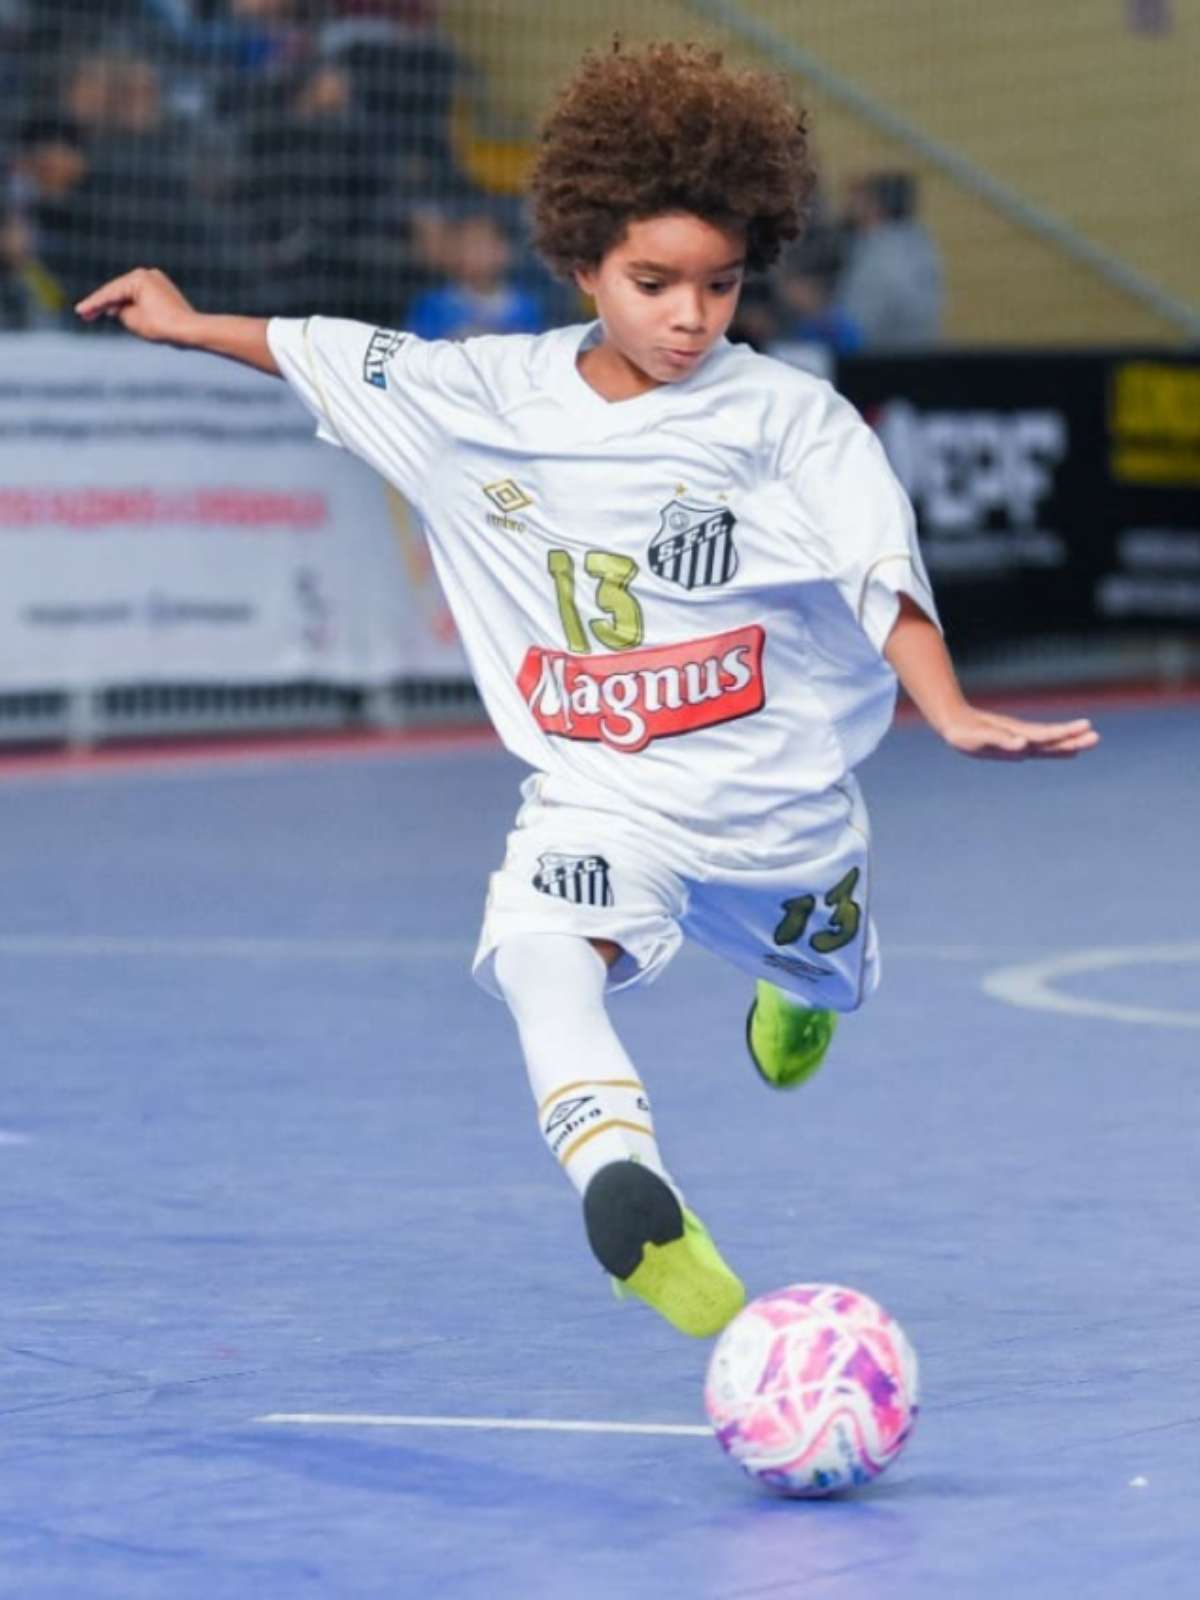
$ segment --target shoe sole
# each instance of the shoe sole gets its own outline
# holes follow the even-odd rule
[[[823,1063],[824,1057],[828,1050],[828,1041],[816,1063],[803,1069],[800,1075],[790,1080],[779,1080],[769,1076],[760,1063],[754,1050],[752,1032],[754,1019],[758,1009],[758,1003],[756,999],[752,1004],[747,1015],[745,1027],[746,1048],[756,1072],[762,1081],[773,1090],[788,1091],[802,1086],[810,1080]]]
[[[682,1208],[669,1186],[653,1172],[632,1161],[620,1161],[602,1168],[589,1184],[584,1198],[585,1224],[590,1245],[600,1264],[632,1294],[655,1310],[677,1330],[693,1337],[705,1338],[717,1335],[745,1304],[745,1291],[739,1280],[727,1269],[721,1270],[696,1258],[686,1238]]]

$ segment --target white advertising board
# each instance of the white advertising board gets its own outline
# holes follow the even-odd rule
[[[37,333],[0,336],[0,690],[85,687],[124,682],[273,682],[302,678],[368,684],[409,676],[465,678],[468,671],[418,529],[400,498],[350,454],[316,442],[308,414],[282,382],[210,356],[145,345],[129,337]]]

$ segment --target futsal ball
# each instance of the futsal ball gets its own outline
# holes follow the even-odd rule
[[[902,1328],[873,1300],[858,1291],[830,1284],[795,1284],[753,1299],[723,1331],[710,1358],[705,1391],[706,1408],[721,1448],[757,1482],[790,1496],[820,1497],[870,1482],[897,1457],[912,1432],[918,1412],[918,1367],[916,1355]]]

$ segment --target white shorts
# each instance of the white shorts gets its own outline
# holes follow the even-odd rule
[[[586,805],[544,801],[537,774],[522,786],[525,801],[508,838],[504,864],[492,875],[473,973],[483,988],[499,995],[492,968],[497,947],[510,935],[556,933],[612,941],[624,952],[608,973],[611,991],[658,978],[686,936],[755,977],[765,978],[813,1007],[852,1012],[876,988],[879,975],[877,942],[870,914],[869,822],[857,785],[851,780],[832,791],[810,845],[785,861],[756,866],[722,858],[712,841],[644,816],[637,821]]]

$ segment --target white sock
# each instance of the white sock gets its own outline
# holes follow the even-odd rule
[[[649,1101],[637,1072],[612,1027],[604,1002],[607,966],[585,937],[550,934],[511,936],[500,945],[494,959],[495,977],[517,1024],[543,1138],[581,1195],[600,1167],[622,1159],[636,1159],[670,1182],[656,1144]]]

